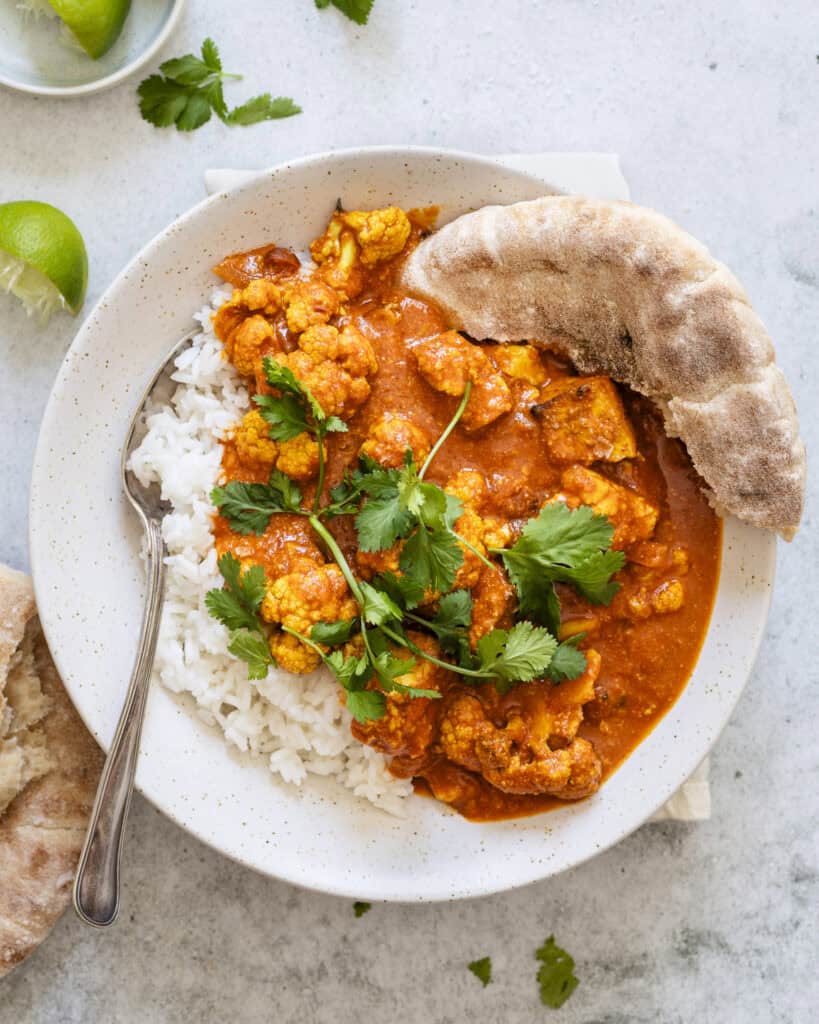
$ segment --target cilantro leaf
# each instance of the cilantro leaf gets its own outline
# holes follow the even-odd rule
[[[355,520],[360,550],[365,552],[380,551],[390,548],[396,541],[407,536],[411,529],[414,521],[411,513],[401,507],[398,496],[391,497],[386,494],[377,498],[369,498],[363,505]]]
[[[360,918],[371,909],[372,905],[370,902],[362,901],[355,901],[353,905],[354,913],[356,918]]]
[[[265,637],[258,632],[245,629],[241,629],[232,631],[227,649],[235,656],[248,664],[248,678],[256,680],[264,679],[270,666],[275,664]]]
[[[619,589],[619,584],[610,581],[610,577],[625,565],[625,554],[621,551],[608,550],[596,552],[587,558],[579,565],[573,568],[560,569],[558,578],[573,585],[591,603],[608,605]]]
[[[351,20],[360,25],[366,25],[375,0],[315,0],[315,4],[318,9],[326,9],[331,4],[344,14]]]
[[[540,999],[543,1004],[555,1009],[561,1007],[577,988],[579,981],[574,974],[574,960],[566,951],[557,946],[553,935],[547,938],[543,944],[535,953],[535,958],[542,962],[537,974],[540,991]]]
[[[258,625],[255,615],[251,613],[233,593],[224,588],[216,588],[207,592],[205,599],[205,604],[210,615],[218,620],[230,630],[251,629],[258,629]]]
[[[353,631],[358,623],[357,619],[332,622],[318,622],[311,628],[310,639],[317,643],[333,646],[345,643],[350,639]]]
[[[290,440],[309,430],[303,406],[293,395],[287,395],[276,397],[265,395],[256,395],[253,400],[262,416],[269,426],[269,436],[274,440],[281,442]]]
[[[591,507],[584,505],[572,510],[559,501],[544,506],[537,517],[528,521],[515,548],[529,552],[533,550],[546,562],[574,567],[598,551],[609,547],[615,531],[606,517],[595,514]]]
[[[365,621],[370,624],[378,626],[391,621],[396,621],[400,622],[403,616],[403,609],[388,595],[365,581],[361,581],[359,585],[364,598],[362,611]]]
[[[559,603],[553,587],[555,580],[573,584],[581,594],[594,603],[608,604],[620,587],[609,579],[625,562],[623,553],[609,549],[615,529],[605,516],[597,515],[588,505],[571,510],[561,502],[544,505],[537,517],[528,521],[515,545],[499,552],[518,594],[520,613],[546,625],[556,634],[559,624]]]
[[[273,469],[268,484],[256,484],[233,481],[223,487],[215,487],[211,493],[211,499],[221,515],[228,520],[231,529],[245,536],[251,534],[261,535],[266,530],[271,516],[279,512],[300,512],[302,495],[298,486],[280,471]]]
[[[213,73],[213,69],[206,63],[191,53],[182,57],[168,60],[160,65],[159,70],[165,77],[183,85],[197,85]]]
[[[348,690],[346,696],[346,706],[355,720],[362,724],[372,720],[378,720],[384,716],[386,709],[386,699],[384,694],[378,690],[370,690],[352,691]]]
[[[200,93],[193,93],[188,98],[185,108],[175,120],[177,131],[193,131],[211,119],[211,105],[208,99]]]
[[[577,649],[577,645],[585,634],[577,634],[558,645],[546,671],[548,678],[556,683],[576,679],[585,671],[587,662],[584,652]]]
[[[201,46],[201,58],[191,53],[167,60],[160,65],[159,72],[142,81],[137,89],[140,111],[144,119],[158,127],[176,126],[179,131],[193,131],[211,119],[212,110],[227,125],[250,125],[266,120],[288,117],[302,112],[290,97],[272,97],[268,92],[253,98],[229,111],[224,99],[223,82],[227,79],[241,79],[241,75],[230,74],[223,71],[218,48],[211,38],[206,38]]]
[[[189,94],[187,87],[158,75],[152,75],[141,83],[138,89],[140,111],[144,119],[159,127],[166,127],[175,123],[183,114],[188,104]]]
[[[267,356],[263,360],[263,369],[267,382],[273,387],[281,391],[295,396],[308,406],[317,424],[324,424],[327,418],[322,408],[309,389],[298,380],[290,369],[278,363],[271,357]]]
[[[462,666],[469,667],[472,660],[469,638],[469,631],[471,626],[473,602],[469,591],[458,589],[440,597],[436,614],[426,625],[435,635],[444,653],[457,657]]]
[[[400,575],[390,572],[383,572],[372,579],[372,584],[375,588],[384,592],[398,605],[410,610],[416,607],[424,597],[425,590],[417,581],[405,575]]]
[[[477,646],[479,668],[497,681],[496,686],[501,693],[506,692],[516,683],[526,682],[544,675],[557,647],[557,641],[548,631],[527,621],[520,621],[509,631],[496,629],[480,639]]]
[[[257,615],[266,591],[266,579],[263,567],[256,565],[250,567],[243,574],[241,561],[230,552],[226,552],[218,559],[218,566],[226,586],[221,589],[213,589],[208,592],[205,599],[206,606],[210,614],[232,630],[243,630],[260,631],[261,627]]]
[[[201,51],[202,61],[214,72],[219,72],[223,69],[218,48],[214,41],[208,36],[202,43]]]
[[[406,541],[402,550],[399,563],[402,572],[426,590],[446,592],[451,589],[458,569],[463,563],[463,553],[457,541],[449,532],[429,530],[421,525]]]
[[[347,691],[354,691],[363,690],[367,683],[375,673],[367,655],[357,656],[353,655],[345,657],[342,651],[336,650],[325,658],[325,663],[333,672],[340,685]]]
[[[471,962],[467,965],[469,970],[479,979],[485,988],[491,981],[491,973],[492,969],[491,958],[487,956]]]
[[[273,98],[270,93],[265,93],[248,100],[243,104],[232,109],[225,118],[225,122],[230,125],[251,125],[267,120],[281,119],[293,116],[302,112],[302,108],[289,97],[280,96]]]

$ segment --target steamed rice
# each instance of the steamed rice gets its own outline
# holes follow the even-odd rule
[[[350,733],[351,716],[340,703],[337,683],[324,667],[308,675],[295,675],[271,668],[263,681],[248,680],[246,665],[227,652],[228,630],[208,614],[204,600],[208,590],[222,585],[213,538],[210,493],[219,476],[222,451],[220,441],[249,408],[250,396],[232,365],[223,358],[221,344],[212,330],[211,315],[231,294],[222,287],[214,291],[211,303],[196,316],[203,330],[178,357],[172,378],[177,385],[169,400],[148,412],[146,436],[131,458],[131,468],[142,484],[157,482],[174,510],[163,521],[163,536],[167,547],[165,600],[154,670],[156,678],[172,693],[191,695],[199,715],[209,725],[221,729],[228,744],[265,760],[273,775],[295,786],[309,785],[309,775],[331,776],[357,795],[392,813],[401,814],[412,791],[411,782],[390,776],[383,755],[355,740]]]

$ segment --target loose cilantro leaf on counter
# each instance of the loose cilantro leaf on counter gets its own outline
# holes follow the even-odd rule
[[[271,654],[266,637],[260,633],[246,629],[232,631],[227,649],[235,656],[248,664],[248,679],[264,679],[270,666],[276,664]]]
[[[234,481],[211,490],[211,499],[221,515],[227,519],[232,530],[243,535],[264,533],[273,514],[281,512],[300,513],[301,509],[302,494],[300,488],[288,477],[274,468],[271,472],[268,484],[245,483]]]
[[[331,4],[344,14],[351,20],[360,25],[366,25],[375,0],[315,0],[315,5],[319,10],[326,9]]]
[[[362,901],[355,901],[353,905],[354,913],[356,918],[360,918],[371,909],[372,905],[370,902]]]
[[[549,679],[556,683],[574,679],[580,676],[586,668],[586,658],[584,653],[576,648],[585,635],[581,633],[574,636],[559,644],[550,662],[546,672]]]
[[[492,969],[491,958],[487,956],[471,962],[467,965],[469,970],[479,979],[485,988],[490,982]]]
[[[480,639],[477,648],[480,670],[496,680],[496,688],[504,694],[515,684],[541,677],[546,671],[557,647],[557,640],[546,629],[524,620],[518,623],[509,630],[496,629]]]
[[[577,988],[579,981],[574,974],[574,960],[566,951],[557,946],[553,936],[549,936],[544,943],[535,953],[535,958],[542,962],[537,974],[540,991],[540,999],[543,1004],[555,1009],[561,1007]]]
[[[231,110],[224,119],[226,124],[247,126],[266,120],[282,119],[299,114],[302,110],[290,97],[278,96],[273,98],[270,93],[264,93]]]
[[[301,109],[288,97],[271,98],[269,93],[262,94],[231,110],[226,105],[223,94],[223,81],[230,79],[241,79],[241,75],[224,72],[216,44],[209,38],[202,43],[201,57],[190,54],[168,60],[160,65],[159,72],[142,81],[138,88],[140,110],[144,119],[158,127],[176,126],[179,131],[193,131],[209,121],[213,112],[227,125],[249,125],[263,120],[276,119],[300,113]]]

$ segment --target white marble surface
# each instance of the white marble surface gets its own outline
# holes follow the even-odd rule
[[[707,823],[649,825],[607,854],[568,874],[507,896],[438,907],[378,906],[358,921],[346,901],[304,892],[254,875],[198,845],[137,798],[129,831],[123,918],[110,934],[86,931],[68,914],[36,956],[0,985],[1,1024],[264,1021],[353,1022],[363,1017],[443,1024],[468,1018],[509,1024],[551,1017],[536,999],[534,948],[551,932],[575,955],[581,987],[554,1019],[587,1024],[646,1022],[806,1022],[816,1020],[819,786],[817,629],[819,547],[813,524],[816,489],[813,480],[805,524],[795,543],[783,549],[767,641],[741,704],[713,754],[714,818]],[[202,171],[209,166],[257,166],[324,148],[364,143],[429,143],[479,151],[598,150],[619,152],[636,200],[659,207],[702,239],[739,274],[770,329],[798,400],[808,447],[816,449],[819,298],[819,60],[819,10],[813,0],[792,0],[788,4],[582,0],[453,2],[378,0],[369,27],[358,30],[333,11],[317,12],[311,0],[246,0],[239,6],[196,0],[165,55],[185,52],[211,33],[222,47],[226,68],[244,71],[247,81],[230,88],[236,99],[264,89],[294,94],[306,110],[300,118],[241,130],[210,124],[188,138],[141,122],[131,82],[101,96],[68,103],[0,93],[0,200],[30,197],[52,201],[74,216],[88,242],[91,260],[90,303],[140,245],[202,195]],[[0,560],[26,566],[26,491],[37,426],[51,381],[77,325],[62,317],[43,335],[6,298],[0,298]],[[491,953],[496,980],[485,991],[465,968],[467,960]]]

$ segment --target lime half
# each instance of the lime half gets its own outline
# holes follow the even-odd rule
[[[76,226],[63,212],[48,204],[35,201],[19,201],[0,204],[0,289],[10,292],[23,302],[30,316],[35,313],[44,324],[57,309],[66,309],[76,315],[82,306],[87,285],[88,265],[85,244]]]
[[[88,55],[94,59],[100,58],[111,48],[119,36],[131,6],[131,0],[21,0],[19,6],[36,14],[45,13],[45,9],[48,5],[60,18]]]

